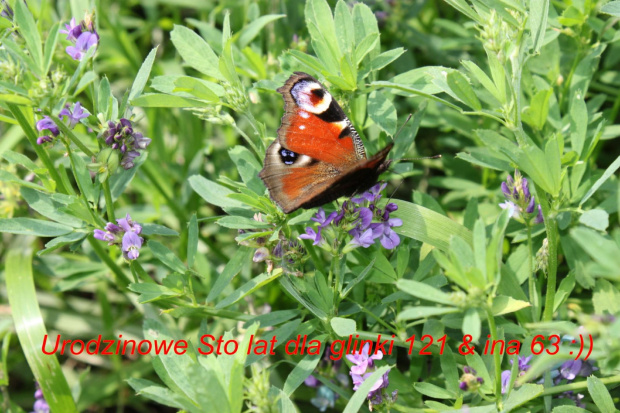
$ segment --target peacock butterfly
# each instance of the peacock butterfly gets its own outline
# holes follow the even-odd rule
[[[266,186],[273,201],[286,213],[290,213],[300,208],[306,209],[322,205],[343,196],[349,196],[367,189],[376,183],[380,174],[387,170],[392,161],[386,159],[393,146],[392,142],[369,159],[367,158],[364,146],[357,132],[339,105],[321,83],[311,76],[302,72],[295,72],[277,91],[282,94],[285,102],[284,113],[276,140],[267,148],[263,168],[259,174]]]

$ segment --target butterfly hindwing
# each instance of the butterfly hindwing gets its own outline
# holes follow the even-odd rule
[[[326,203],[336,199],[366,189],[376,182],[379,174],[387,168],[386,158],[392,144],[370,159],[366,158],[364,147],[357,132],[336,101],[322,85],[312,76],[296,71],[278,91],[284,96],[285,110],[277,138],[267,150],[263,169],[259,175],[267,187],[272,198],[284,212],[289,213],[299,208],[308,208]]]

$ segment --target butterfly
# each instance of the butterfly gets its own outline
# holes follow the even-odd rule
[[[290,213],[300,208],[306,209],[322,205],[344,196],[349,196],[366,190],[376,183],[380,174],[387,170],[391,162],[387,157],[394,144],[389,144],[372,157],[367,158],[364,146],[359,135],[337,102],[320,82],[313,77],[303,72],[295,72],[277,91],[283,96],[285,104],[281,125],[274,142],[267,148],[263,168],[259,174],[266,186],[273,201],[286,213]]]

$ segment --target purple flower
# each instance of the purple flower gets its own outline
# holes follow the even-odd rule
[[[511,379],[511,371],[509,370],[503,370],[501,374],[501,393],[504,394],[508,391],[509,386]]]
[[[371,203],[375,203],[381,198],[381,194],[380,194],[387,185],[387,183],[377,183],[367,191],[357,197],[351,198],[351,201],[357,204],[362,204],[365,200]]]
[[[143,244],[144,239],[138,235],[142,232],[142,226],[132,220],[128,213],[125,218],[116,219],[117,224],[108,222],[103,230],[99,229],[94,229],[94,238],[108,242],[108,245],[120,245],[123,252],[123,256],[128,260],[135,260],[139,255],[139,251]]]
[[[365,373],[368,367],[373,367],[374,365],[373,360],[379,360],[383,358],[383,352],[380,350],[371,355],[369,343],[366,343],[362,350],[351,354],[347,354],[346,358],[355,365],[351,367],[351,374],[361,375]]]
[[[43,393],[38,383],[36,383],[36,390],[34,394],[35,400],[33,407],[33,413],[50,413],[50,408],[44,397]]]
[[[536,217],[534,221],[537,224],[543,223],[544,221],[541,205],[539,203],[538,208],[538,212]]]
[[[82,119],[87,118],[90,114],[82,108],[80,102],[76,102],[73,107],[73,109],[70,109],[70,105],[66,104],[65,108],[62,109],[59,114],[59,117],[66,116],[69,122],[69,126],[72,130],[78,122]]]
[[[262,262],[269,258],[269,250],[265,247],[259,247],[255,252],[253,258],[253,262]]]
[[[126,170],[133,168],[135,165],[135,161],[140,155],[140,150],[144,150],[151,143],[151,139],[143,136],[141,133],[134,131],[131,120],[123,118],[116,123],[108,120],[108,128],[100,135],[104,140],[105,144],[115,150],[119,150],[122,157],[120,164]]]
[[[518,367],[520,372],[524,372],[528,371],[530,367],[529,363],[531,360],[533,356],[529,355],[531,356],[523,356],[525,357],[518,356]],[[513,364],[513,360],[511,358],[510,363]]]
[[[82,27],[81,23],[77,25],[75,18],[72,18],[69,24],[65,24],[65,30],[60,30],[59,32],[64,34],[68,34],[66,39],[70,41],[75,42],[82,32]]]
[[[126,152],[121,161],[121,165],[125,170],[129,170],[135,166],[135,159],[141,155],[138,151],[128,151],[130,152]],[[123,151],[121,148],[121,152]]]
[[[582,360],[579,359],[575,360],[568,360],[562,364],[559,370],[561,377],[570,381],[574,380],[579,374],[582,368]]]
[[[313,241],[313,245],[319,245],[321,244],[323,240],[321,236],[321,233],[320,226],[318,231],[316,233],[312,227],[307,227],[306,230],[306,234],[303,234],[298,237],[301,239],[308,239]]]
[[[469,391],[473,392],[477,390],[485,381],[480,377],[476,377],[477,373],[476,370],[468,366],[464,366],[463,369],[464,372],[460,379],[459,388],[464,391]]]
[[[325,212],[322,207],[320,207],[317,212],[315,216],[310,219],[315,222],[319,223],[320,227],[324,228],[328,226],[331,222],[338,214],[336,211],[332,212],[329,216],[326,217]]]
[[[351,245],[355,245],[360,246],[364,248],[367,248],[373,245],[375,237],[373,235],[373,229],[369,228],[362,232],[362,231],[357,228],[355,228],[349,232],[354,237],[350,242]]]
[[[305,385],[309,387],[316,388],[320,386],[322,384],[321,383],[316,377],[311,374],[311,375],[306,378],[304,382]]]
[[[139,255],[139,251],[142,246],[143,242],[143,238],[138,236],[136,232],[131,231],[124,233],[122,240],[122,247],[123,255],[126,259],[131,260],[137,259]]]
[[[400,238],[392,228],[402,226],[402,220],[399,218],[390,218],[384,222],[372,225],[374,226],[373,231],[380,236],[374,238],[380,238],[380,241],[383,247],[387,249],[393,249],[397,247],[400,242]]]
[[[38,137],[36,142],[40,145],[47,142],[52,142],[53,140],[52,136],[46,135],[45,136]]]
[[[505,202],[499,204],[500,208],[509,210],[509,216],[518,219],[523,218],[527,222],[533,217],[536,207],[535,197],[531,195],[528,179],[522,176],[518,170],[514,173],[514,179],[508,174],[506,181],[501,183],[501,190],[505,198]],[[535,223],[542,223],[542,215],[540,212],[534,218]],[[541,210],[538,204],[539,211]]]
[[[36,123],[36,127],[38,131],[49,130],[51,134],[55,137],[59,135],[59,130],[55,123],[49,116],[45,115],[43,118]]]
[[[97,45],[99,38],[97,34],[86,31],[81,33],[75,42],[75,45],[69,46],[66,48],[66,52],[76,61],[81,61],[85,53],[92,47]]]

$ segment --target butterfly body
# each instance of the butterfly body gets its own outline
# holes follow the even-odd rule
[[[389,166],[390,162],[387,157],[394,144],[389,145],[370,158],[367,158],[363,144],[357,132],[336,101],[322,85],[310,75],[300,72],[295,72],[278,91],[284,96],[285,110],[277,138],[267,149],[263,168],[259,174],[269,191],[271,198],[286,213],[290,213],[300,208],[310,208],[330,202],[342,196],[350,196],[371,187]]]

